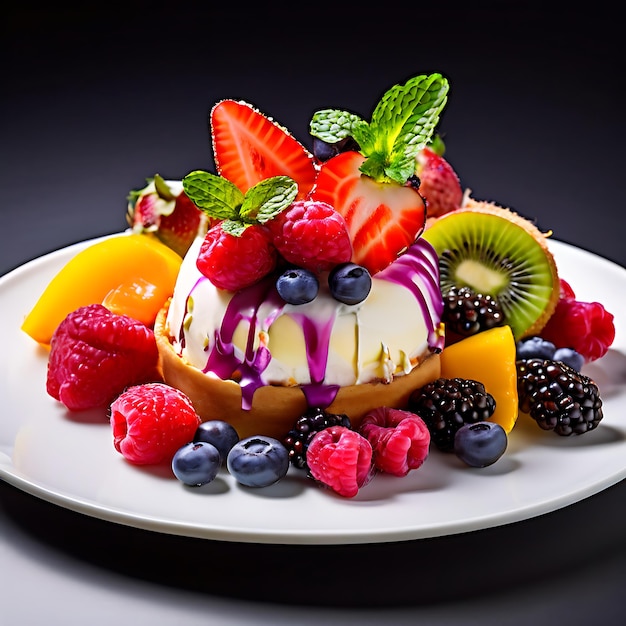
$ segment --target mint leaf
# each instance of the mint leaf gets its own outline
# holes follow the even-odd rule
[[[448,81],[439,74],[415,76],[404,85],[396,85],[386,92],[374,111],[371,123],[372,130],[376,137],[376,150],[388,155],[399,154],[415,157],[418,153],[429,141],[439,120],[440,115],[447,101]]]
[[[376,137],[375,136],[370,125],[366,121],[360,120],[354,123],[352,129],[353,133],[352,134],[353,139],[358,143],[361,153],[366,156],[374,151]]]
[[[277,176],[260,181],[247,191],[240,209],[239,216],[244,222],[253,223],[251,222],[265,223],[280,213],[294,201],[298,192],[298,184],[288,176]]]
[[[364,122],[359,116],[345,111],[330,109],[326,109],[315,112],[310,123],[310,134],[328,143],[333,144],[338,142],[350,136],[354,137],[353,132],[353,125]]]
[[[239,210],[244,200],[244,196],[237,186],[224,178],[207,172],[198,170],[192,172],[183,178],[182,182],[184,191],[192,201],[197,206],[211,217],[222,220],[239,218]]]

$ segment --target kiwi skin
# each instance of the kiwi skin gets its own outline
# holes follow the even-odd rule
[[[491,203],[467,198],[463,208],[447,214],[431,222],[422,236],[433,245],[440,258],[440,283],[443,294],[452,286],[468,286],[478,292],[490,295],[498,299],[505,313],[505,323],[510,325],[516,340],[539,333],[555,310],[560,295],[560,285],[556,263],[547,243],[547,235],[543,233],[530,221],[510,209]]]

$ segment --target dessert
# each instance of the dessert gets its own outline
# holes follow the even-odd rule
[[[372,277],[372,288],[366,300],[358,305],[344,305],[327,294],[319,294],[313,302],[296,306],[287,304],[278,296],[272,279],[235,293],[219,290],[197,270],[194,254],[198,248],[193,246],[183,264],[172,302],[159,316],[155,329],[165,380],[190,395],[202,419],[228,419],[240,433],[283,436],[308,406],[320,406],[334,413],[346,413],[356,425],[366,412],[381,405],[404,406],[411,390],[439,376],[439,351],[443,346],[443,336],[438,331],[435,257],[427,246],[416,245],[396,265]],[[229,379],[246,366],[244,382]],[[394,324],[387,324],[390,303],[395,309]],[[394,277],[392,271],[403,272],[404,284]],[[427,268],[426,282],[420,275],[422,268]]]
[[[159,370],[130,371],[116,377],[111,402],[96,396],[93,382],[63,368],[66,357],[92,371],[97,358],[115,359],[132,338],[130,330],[112,342],[102,344],[103,325],[95,323],[82,332],[80,352],[64,341],[67,326],[85,310],[71,311],[52,333],[48,379],[64,384],[64,376],[73,375],[74,409],[105,405],[109,411],[116,449],[135,465],[171,461],[174,475],[187,484],[209,483],[219,472],[218,465],[244,485],[258,487],[272,484],[286,473],[285,461],[343,497],[352,497],[379,472],[401,477],[423,465],[431,449],[455,453],[470,466],[485,467],[505,454],[507,438],[521,413],[527,413],[541,428],[565,436],[595,429],[603,417],[598,386],[580,371],[581,364],[603,357],[616,335],[612,316],[601,304],[580,302],[559,273],[544,234],[529,220],[507,208],[473,198],[443,156],[443,142],[434,132],[447,99],[448,81],[439,74],[417,76],[385,93],[368,122],[352,113],[331,108],[316,112],[311,121],[312,153],[281,126],[246,102],[223,99],[211,111],[211,137],[217,172],[192,171],[181,181],[167,181],[158,175],[131,198],[127,215],[133,231],[113,240],[142,242],[152,251],[142,259],[146,275],[161,288],[138,317],[122,265],[115,265],[121,275],[96,274],[88,298],[136,333],[130,318],[145,325],[144,339],[158,354]],[[163,247],[170,250],[176,283],[153,277],[147,260]],[[58,298],[62,310],[70,307],[69,284],[56,281],[54,294],[33,309],[40,321]],[[154,449],[161,438],[169,442],[165,456]],[[43,344],[48,340],[25,326],[24,330]]]
[[[367,412],[382,405],[404,408],[411,390],[439,377],[438,355],[443,347],[438,261],[431,245],[421,236],[426,220],[425,200],[408,180],[415,173],[416,156],[430,138],[444,104],[448,82],[439,75],[420,76],[387,92],[368,124],[352,115],[344,125],[363,149],[340,151],[336,156],[319,163],[283,129],[245,103],[224,100],[214,107],[211,118],[215,159],[222,177],[194,171],[182,180],[185,191],[210,218],[223,220],[193,243],[183,262],[172,299],[157,321],[155,330],[162,360],[164,380],[186,392],[203,419],[227,419],[244,436],[260,433],[281,438],[307,408],[321,407],[331,413],[345,413],[356,428]],[[312,123],[323,140],[341,141],[342,133],[328,130],[339,125],[337,111],[321,111]],[[291,283],[314,285],[314,297],[300,301],[281,293],[286,271]],[[268,152],[268,132],[282,156],[284,144],[289,147],[281,161],[258,158],[258,152]],[[260,172],[253,169],[258,162],[264,166]]]

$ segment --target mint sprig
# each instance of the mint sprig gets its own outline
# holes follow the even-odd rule
[[[291,205],[297,196],[298,186],[294,180],[286,176],[276,176],[261,181],[252,187],[244,194],[235,184],[224,178],[206,171],[196,170],[184,177],[182,181],[184,191],[194,204],[212,218],[222,220],[222,229],[238,237],[249,225],[266,223]]]
[[[379,182],[395,182],[403,185],[415,171],[415,159],[420,150],[428,144],[434,132],[446,103],[449,86],[448,80],[439,73],[420,75],[412,78],[403,85],[396,85],[386,92],[374,110],[369,123],[355,114],[339,110],[327,109],[316,112],[313,116],[310,125],[311,135],[329,143],[336,143],[348,137],[354,138],[366,160],[361,167],[361,172]]]

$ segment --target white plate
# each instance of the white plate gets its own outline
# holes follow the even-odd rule
[[[0,325],[4,333],[0,358],[0,477],[27,492],[66,508],[122,524],[178,535],[242,542],[293,544],[340,544],[385,542],[440,536],[482,529],[533,517],[571,504],[621,481],[626,475],[626,269],[569,245],[552,241],[561,276],[570,282],[581,300],[602,302],[615,316],[617,336],[610,353],[584,370],[598,382],[604,402],[605,417],[597,429],[583,436],[566,438],[541,431],[536,425],[519,422],[511,434],[507,453],[493,466],[480,470],[463,466],[454,456],[433,451],[423,466],[402,479],[378,476],[353,499],[344,499],[319,489],[293,469],[285,480],[269,488],[253,490],[238,486],[225,471],[212,484],[199,488],[187,488],[173,478],[166,468],[141,469],[129,465],[114,449],[104,410],[72,415],[45,393],[47,354],[19,329],[21,323],[52,276],[88,241],[39,258],[0,278]]]

